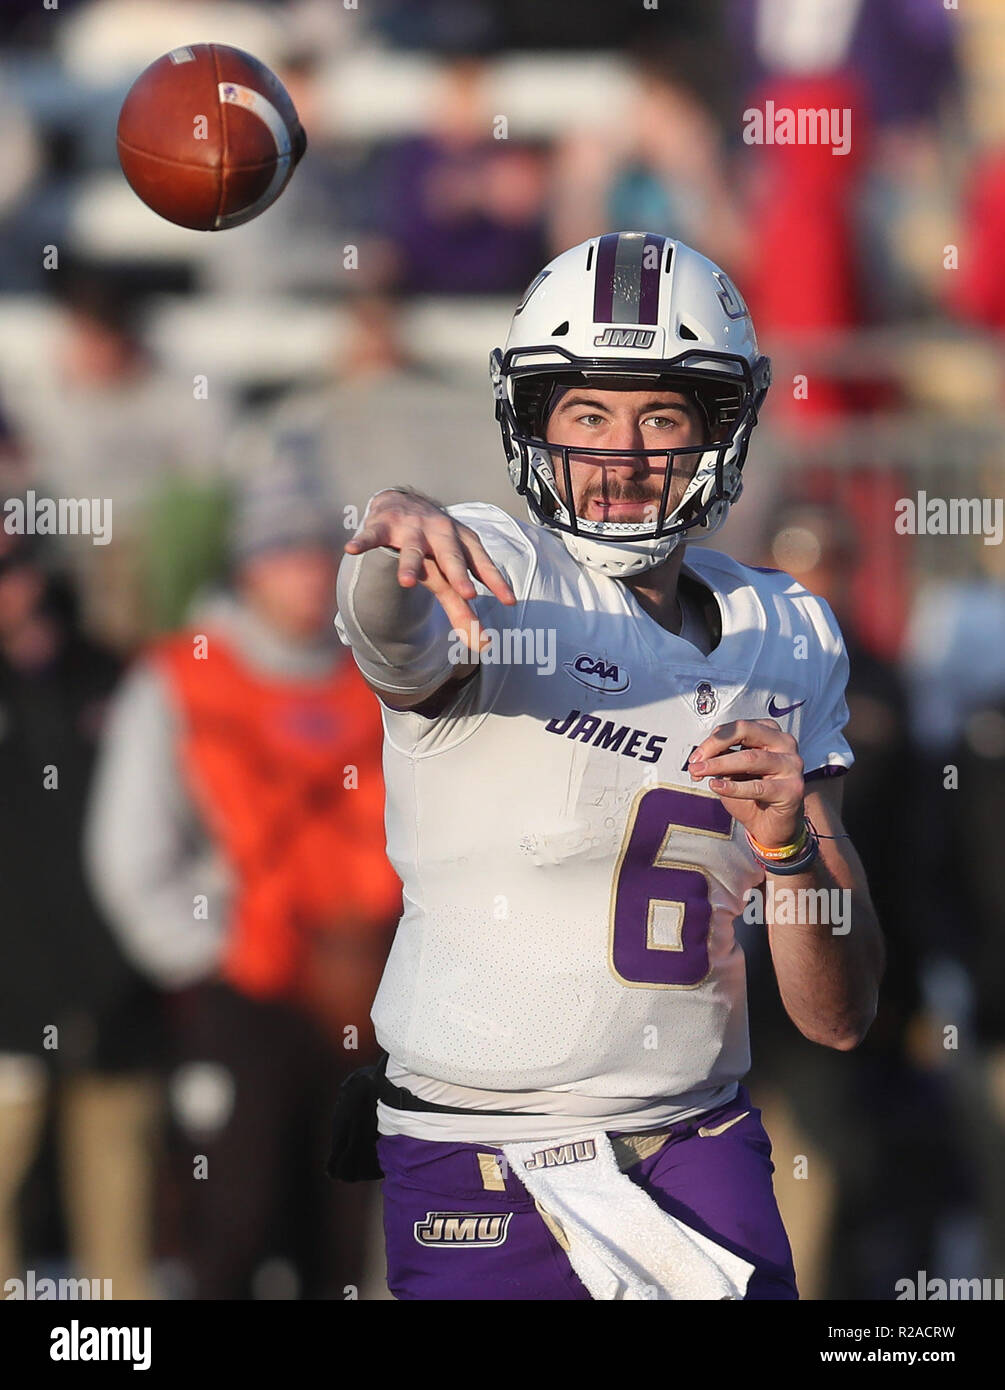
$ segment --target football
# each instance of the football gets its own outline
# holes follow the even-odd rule
[[[221,44],[198,44],[172,50],[149,66],[134,82],[123,103],[117,127],[117,151],[126,180],[145,204],[162,217],[185,228],[214,231],[235,227],[260,215],[281,195],[306,148],[307,140],[292,101],[281,82],[270,69],[247,52]]]

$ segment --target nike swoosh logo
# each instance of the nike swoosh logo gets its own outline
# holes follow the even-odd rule
[[[744,1118],[749,1115],[750,1111],[745,1111],[720,1125],[713,1128],[703,1127],[699,1128],[697,1132],[700,1137],[717,1137]]]
[[[771,717],[777,718],[789,713],[805,704],[805,699],[786,706],[776,706],[773,695],[769,701],[768,712]]]

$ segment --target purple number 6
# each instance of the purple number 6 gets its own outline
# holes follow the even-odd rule
[[[711,917],[708,874],[703,870],[668,857],[673,830],[683,830],[725,840],[731,837],[732,819],[717,797],[676,788],[655,787],[640,794],[629,818],[615,875],[611,912],[610,965],[617,979],[628,985],[661,988],[695,988],[703,982],[709,971],[708,940]]]

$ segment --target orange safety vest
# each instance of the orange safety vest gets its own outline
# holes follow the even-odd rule
[[[153,660],[166,676],[181,720],[181,761],[186,785],[206,828],[227,861],[236,883],[221,974],[239,991],[259,998],[296,991],[310,933],[380,928],[401,912],[401,885],[385,857],[384,790],[381,768],[381,725],[378,704],[350,658],[339,663],[328,677],[315,681],[282,679],[249,669],[222,636],[209,632],[205,659],[197,659],[191,632],[168,638],[154,649]]]

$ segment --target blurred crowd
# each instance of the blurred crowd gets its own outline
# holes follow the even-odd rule
[[[1001,497],[1005,306],[1005,14],[998,0],[831,0],[680,0],[650,9],[630,0],[140,0],[5,0],[0,23],[0,480],[5,498],[109,498],[114,522],[107,544],[85,535],[0,534],[0,883],[0,1283],[30,1267],[112,1279],[117,1297],[253,1298],[382,1296],[374,1194],[325,1180],[326,1129],[339,1079],[376,1053],[367,1012],[400,908],[400,886],[384,857],[379,712],[331,630],[339,549],[377,488],[406,482],[446,502],[483,499],[523,515],[505,474],[484,366],[525,286],[551,255],[605,230],[647,229],[682,238],[720,263],[743,289],[776,378],[747,465],[745,494],[720,542],[741,560],[787,570],[834,606],[851,652],[847,826],[865,862],[890,949],[880,1014],[863,1047],[843,1055],[806,1043],[783,1015],[761,931],[744,929],[752,1002],[753,1090],[774,1141],[777,1187],[804,1298],[888,1299],[902,1277],[1001,1277],[1005,1270],[1005,882],[1000,851],[1005,753],[1005,561],[982,535],[901,535],[892,524],[898,497]],[[248,49],[280,73],[310,135],[310,152],[278,204],[254,224],[213,236],[166,227],[138,203],[116,169],[114,119],[134,76],[171,47],[212,40]],[[745,111],[767,106],[849,111],[850,148],[745,141]]]

